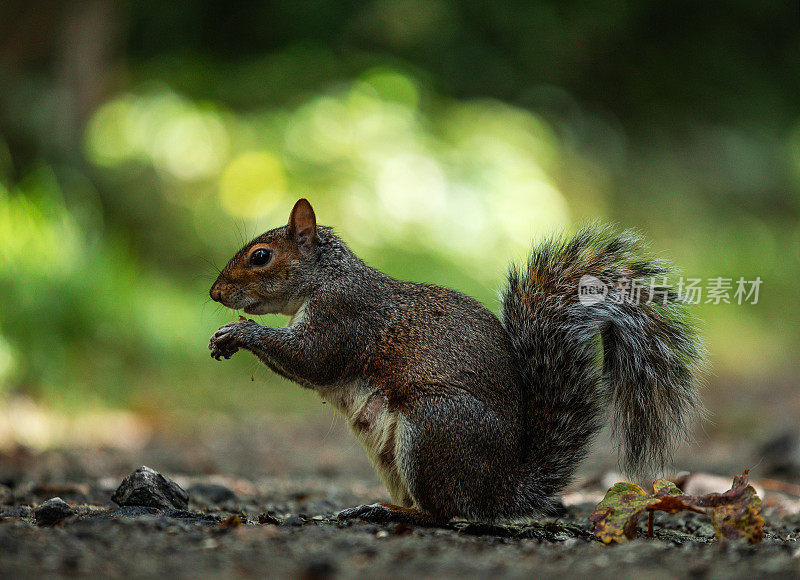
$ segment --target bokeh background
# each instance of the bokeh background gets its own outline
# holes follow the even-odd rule
[[[790,430],[800,417],[800,300],[800,30],[796,2],[733,0],[707,3],[643,0],[622,2],[423,0],[307,0],[266,2],[50,0],[0,2],[0,446],[139,445],[154,433],[208,421],[239,422],[253,416],[300,424],[332,422],[316,396],[278,378],[244,354],[220,364],[207,356],[208,335],[236,315],[209,301],[207,291],[219,268],[248,238],[285,222],[294,200],[303,195],[313,202],[320,222],[334,227],[366,261],[399,278],[444,284],[476,297],[494,311],[508,261],[523,259],[532,241],[596,218],[643,231],[657,253],[681,265],[685,277],[763,279],[758,304],[701,304],[695,308],[712,356],[705,400],[714,418],[698,430],[697,457],[714,441],[761,443]]]

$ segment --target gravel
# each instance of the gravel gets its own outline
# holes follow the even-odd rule
[[[624,579],[645,577],[772,578],[800,577],[800,498],[768,491],[764,495],[765,539],[760,545],[718,541],[706,517],[699,514],[656,514],[654,539],[646,537],[644,520],[637,539],[620,546],[606,546],[593,539],[587,518],[603,492],[607,477],[591,471],[566,494],[564,515],[525,526],[494,526],[457,522],[446,529],[337,521],[335,515],[340,509],[387,499],[385,490],[377,483],[360,449],[326,425],[304,431],[279,431],[285,426],[263,427],[254,438],[252,426],[239,425],[226,435],[219,429],[206,438],[169,436],[153,441],[147,448],[132,450],[67,449],[40,453],[22,449],[0,453],[0,482],[11,492],[11,505],[0,505],[0,577],[32,576],[71,577],[165,576],[178,578],[239,577],[354,578],[368,575],[382,578],[503,576],[548,578],[581,577]],[[138,469],[134,478],[130,470],[144,461],[159,471]],[[740,470],[738,465],[716,470],[726,476]],[[297,450],[293,455],[280,453],[282,445]]]

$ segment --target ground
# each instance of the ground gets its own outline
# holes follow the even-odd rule
[[[798,498],[789,493],[762,490],[767,521],[765,541],[758,545],[717,541],[707,518],[697,514],[658,514],[655,538],[640,537],[622,546],[606,546],[593,539],[587,518],[604,491],[618,476],[603,469],[610,457],[596,453],[564,496],[567,514],[529,526],[484,526],[457,522],[450,530],[337,521],[334,513],[346,507],[388,499],[356,444],[333,418],[320,420],[247,420],[203,420],[182,436],[170,431],[152,433],[143,445],[129,448],[68,448],[37,452],[19,446],[0,453],[0,483],[7,488],[0,504],[0,577],[23,575],[136,576],[166,575],[178,577],[251,576],[348,577],[368,574],[380,577],[451,576],[626,577],[782,577],[800,576],[800,519]],[[190,495],[189,510],[161,510],[116,506],[110,497],[122,479],[142,463],[177,481]],[[52,497],[62,497],[76,513],[51,526],[35,520],[33,509]],[[728,478],[745,466],[726,465],[724,459],[710,466]],[[682,461],[694,470],[691,452]],[[726,458],[724,450],[713,456]]]

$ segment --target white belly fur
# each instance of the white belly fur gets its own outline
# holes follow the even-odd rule
[[[404,428],[404,418],[399,412],[388,410],[386,399],[364,381],[354,382],[316,389],[321,397],[332,404],[345,418],[351,430],[366,450],[367,455],[390,494],[393,504],[405,507],[414,507],[414,502],[409,492],[407,483],[399,469],[399,446]]]

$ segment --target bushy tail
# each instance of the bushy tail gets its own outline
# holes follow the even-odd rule
[[[530,434],[532,439],[528,464],[543,491],[553,494],[566,483],[604,420],[604,408],[612,402],[614,431],[624,444],[624,465],[629,474],[640,475],[650,468],[663,466],[676,442],[688,434],[688,419],[702,410],[697,393],[697,370],[703,360],[703,350],[687,318],[682,298],[663,284],[669,269],[663,262],[642,257],[639,237],[629,231],[617,236],[601,226],[586,227],[569,240],[550,239],[534,249],[525,270],[512,268],[502,300],[503,321],[520,361],[530,399]]]

